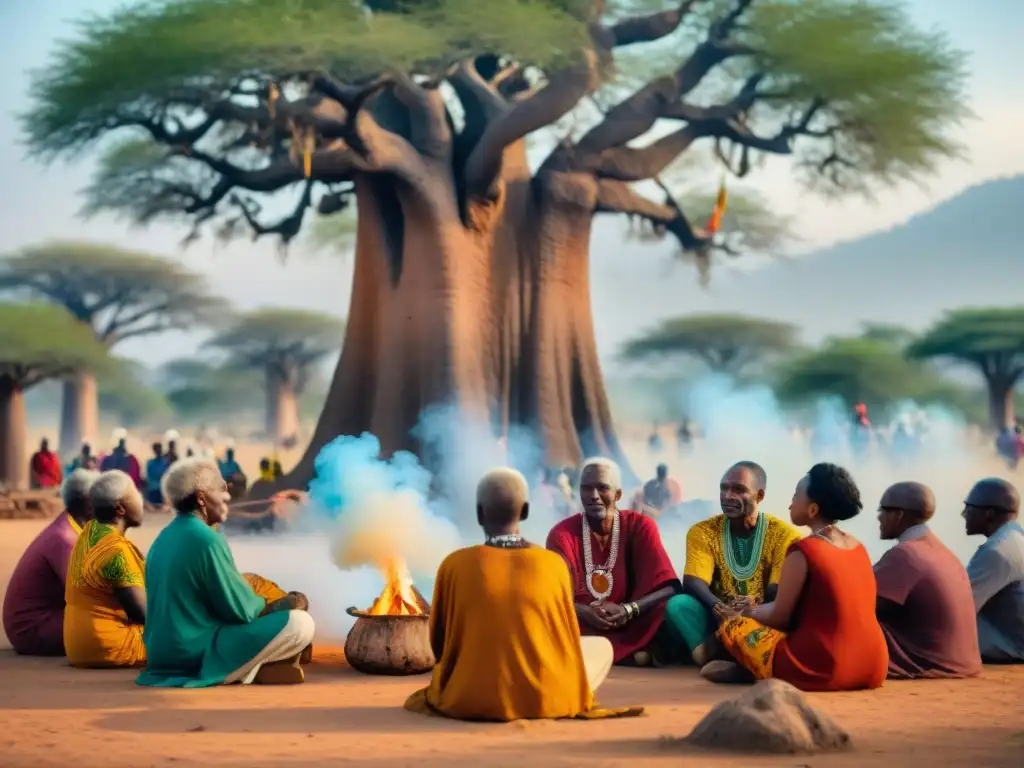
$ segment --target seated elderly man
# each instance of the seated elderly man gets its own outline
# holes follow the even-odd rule
[[[980,651],[983,660],[988,663],[1019,663],[1024,661],[1024,529],[1018,521],[1020,497],[1016,488],[1005,480],[992,478],[979,481],[968,494],[963,511],[967,536],[982,535],[987,539],[978,549],[967,565],[976,609]]]
[[[65,510],[39,534],[23,553],[10,579],[4,599],[2,616],[4,631],[16,652],[23,655],[60,656],[65,655],[64,642],[65,582],[69,559],[83,526],[91,517],[88,492],[99,473],[90,470],[76,469],[69,474],[62,487],[62,494]]]
[[[885,636],[889,656],[888,677],[892,679],[959,678],[975,676],[982,671],[973,599],[969,577],[959,560],[927,525],[935,513],[935,496],[927,486],[914,482],[900,482],[889,487],[880,499],[878,516],[881,539],[897,541],[874,566],[877,589],[877,617]]]
[[[525,478],[516,470],[501,468],[486,473],[477,488],[477,517],[486,538],[484,544],[459,550],[446,557],[437,572],[430,618],[431,643],[437,660],[430,686],[413,694],[405,703],[408,710],[469,720],[506,721],[521,719],[597,717],[635,712],[599,710],[594,707],[593,691],[603,682],[613,663],[612,643],[601,637],[581,638],[574,611],[572,584],[563,560],[555,554],[527,543],[520,535],[519,524],[529,516],[529,490]]]
[[[741,461],[729,468],[720,480],[720,513],[692,526],[687,533],[683,584],[684,594],[673,597],[666,606],[666,623],[683,643],[698,666],[703,666],[723,652],[715,634],[724,616],[722,609],[751,601],[770,603],[774,600],[789,546],[802,537],[800,531],[784,521],[759,511],[765,496],[767,478],[765,470],[754,461]]]
[[[580,497],[584,511],[558,523],[548,534],[547,548],[561,555],[569,567],[573,580],[575,609],[583,635],[605,636],[613,645],[615,663],[652,664],[657,658],[655,640],[663,624],[665,601],[680,591],[680,582],[662,543],[656,522],[639,512],[617,509],[622,496],[620,468],[609,459],[595,458],[584,463],[580,477]]]
[[[146,594],[144,584],[144,558],[139,549],[126,538],[127,531],[142,524],[144,512],[143,498],[133,479],[121,470],[103,472],[91,487],[90,498],[94,518],[86,524],[72,552],[67,576],[64,642],[70,666],[101,668],[141,666],[146,662],[143,635],[146,612]]]
[[[195,457],[175,463],[164,477],[162,493],[177,515],[156,538],[149,551],[145,569],[147,600],[144,638],[148,667],[137,679],[139,685],[192,688],[234,683],[299,683],[305,679],[300,659],[313,640],[315,625],[300,594],[290,594],[272,604],[256,593],[238,570],[225,538],[213,528],[227,518],[230,495],[215,463]]]

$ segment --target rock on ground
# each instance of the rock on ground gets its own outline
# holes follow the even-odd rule
[[[698,723],[687,738],[688,743],[704,748],[780,753],[807,753],[850,749],[852,745],[850,736],[830,717],[811,706],[802,693],[790,684],[777,680],[766,680],[758,683],[735,699],[719,703]]]

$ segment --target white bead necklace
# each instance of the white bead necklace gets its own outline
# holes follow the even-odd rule
[[[582,515],[582,531],[586,586],[595,599],[594,603],[599,603],[609,597],[613,589],[613,577],[612,572],[616,564],[619,546],[620,524],[619,510],[615,510],[613,519],[608,559],[602,567],[596,569],[593,559],[591,532],[590,525],[585,512]]]

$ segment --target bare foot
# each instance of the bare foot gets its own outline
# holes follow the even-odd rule
[[[634,652],[632,657],[634,664],[638,667],[647,667],[652,665],[653,661],[652,655],[647,651],[642,650]]]
[[[701,668],[716,658],[721,650],[721,646],[716,636],[712,634],[702,642],[692,653],[692,658],[695,664]]]
[[[754,682],[754,676],[738,663],[721,660],[716,660],[708,663],[702,667],[700,673],[703,678],[711,682],[719,684],[746,684]]]
[[[299,663],[300,653],[293,657],[281,661],[266,663],[261,666],[254,679],[254,683],[268,685],[277,685],[296,684],[304,682],[304,672]]]

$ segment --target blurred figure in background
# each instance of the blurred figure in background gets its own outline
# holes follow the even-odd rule
[[[645,483],[640,494],[639,506],[634,506],[635,511],[641,511],[646,514],[650,513],[657,517],[662,513],[678,505],[682,500],[682,487],[675,479],[669,477],[667,464],[661,463],[656,470],[656,477]]]
[[[30,460],[30,483],[32,489],[45,489],[59,487],[64,477],[59,458],[56,453],[50,450],[48,440],[44,437],[41,441],[39,450],[33,454]]]
[[[127,433],[123,428],[114,431],[113,438],[117,441],[113,451],[100,462],[100,471],[105,472],[113,470],[119,470],[127,474],[136,485],[136,488],[142,488],[141,468],[137,459],[128,450],[126,440]]]
[[[168,456],[163,453],[163,447],[160,441],[152,444],[153,457],[147,461],[146,470],[146,482],[144,498],[148,503],[158,506],[163,506],[163,498],[161,488],[162,479],[170,464]]]
[[[94,471],[98,469],[98,462],[96,456],[92,454],[90,443],[86,442],[82,444],[81,450],[78,455],[74,457],[67,467],[66,472],[69,475],[78,469],[84,469]]]

